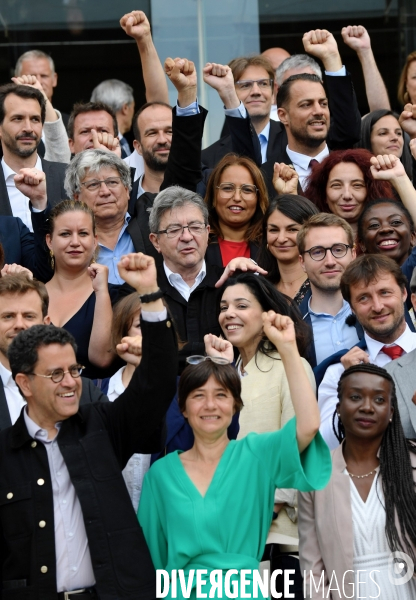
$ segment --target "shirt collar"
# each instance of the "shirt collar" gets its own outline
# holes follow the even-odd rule
[[[1,161],[2,166],[5,180],[7,180],[11,175],[14,179],[14,177],[17,173],[10,168],[5,162],[3,157]],[[41,171],[43,170],[40,156],[38,154],[36,163],[34,168],[35,168]]]
[[[122,366],[110,379],[109,384],[108,391],[107,395],[109,396],[114,393],[118,393],[119,396],[126,390],[122,382],[122,375],[126,366]]]
[[[410,330],[410,329],[406,323],[406,328],[402,335],[398,338],[392,343],[386,345],[389,346],[393,344],[393,343],[400,346],[407,354],[416,348],[416,334]],[[371,362],[374,362],[376,357],[381,351],[381,350],[386,344],[383,342],[378,341],[372,338],[365,332],[364,336]]]
[[[29,434],[31,438],[37,439],[45,443],[52,441],[52,438],[48,439],[48,434],[47,430],[42,428],[31,419],[28,414],[28,407],[25,405],[23,413],[26,426]],[[58,432],[63,422],[56,422],[55,426]]]
[[[143,193],[144,195],[145,191],[142,187],[142,183],[144,176],[144,172],[139,178],[138,183],[137,198],[139,198]]]
[[[3,383],[4,387],[9,386],[12,380],[13,382],[12,373],[0,362],[0,377]]]
[[[344,300],[343,299],[343,304],[340,310],[336,315],[328,315],[334,318],[336,318],[342,316],[344,312],[347,316],[351,313],[351,309],[349,303]],[[327,315],[330,313],[319,312],[315,312],[311,309],[310,304],[312,299],[312,295],[311,295],[308,301],[308,310],[309,314],[311,314],[315,316]]]
[[[172,286],[172,281],[180,279],[180,280],[184,281],[181,275],[170,270],[170,269],[166,264],[164,260],[163,265],[166,276],[169,282]],[[204,259],[202,265],[201,269],[195,279],[195,283],[199,283],[205,278],[206,274],[206,264]]]
[[[268,142],[270,130],[270,119],[267,124],[263,130],[262,130],[258,136],[258,137],[263,136]]]
[[[309,164],[312,159],[314,159],[320,162],[327,156],[329,155],[329,150],[327,145],[325,145],[325,148],[317,155],[313,157],[299,153],[289,149],[288,145],[286,150],[289,157],[292,163],[300,167],[306,171],[309,169]]]

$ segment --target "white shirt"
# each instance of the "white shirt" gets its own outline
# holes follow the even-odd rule
[[[328,367],[318,390],[318,404],[321,416],[321,421],[320,432],[331,450],[340,445],[333,431],[332,420],[336,405],[338,401],[337,392],[337,388],[339,380],[344,368],[341,362]],[[370,363],[382,367],[391,362],[391,358],[381,350],[386,344],[375,340],[365,333],[364,338],[367,345],[367,351]],[[406,324],[405,332],[393,343],[398,345],[403,349],[405,353],[409,353],[416,348],[416,333],[412,332]],[[335,427],[337,427],[338,420],[336,416]],[[394,344],[387,344],[389,346]]]
[[[134,181],[138,179],[144,172],[144,161],[142,157],[135,149],[129,156],[123,159],[126,164],[130,167],[135,169]]]
[[[18,387],[12,377],[12,373],[0,362],[0,377],[3,383],[4,390],[6,399],[11,421],[13,425],[20,415],[21,410],[26,404],[26,402],[20,393]]]
[[[16,187],[15,184],[14,177],[17,173],[12,170],[5,162],[3,156],[1,163],[3,170],[5,182],[13,216],[19,217],[32,233],[33,229],[31,218],[31,213],[29,207],[29,198],[21,193]],[[40,157],[38,155],[36,163],[34,168],[43,171],[42,164]]]
[[[317,155],[313,157],[301,154],[292,150],[291,151],[287,145],[286,151],[295,169],[299,176],[299,182],[303,191],[305,188],[305,182],[307,178],[311,174],[310,161],[312,160],[316,160],[320,163],[325,158],[329,155],[329,150],[327,145],[325,145],[325,148]]]
[[[163,264],[166,276],[169,282],[181,295],[186,301],[189,301],[189,298],[193,290],[197,288],[200,283],[202,282],[206,275],[206,265],[204,260],[200,271],[196,277],[194,283],[191,287],[185,282],[180,274],[172,272],[166,264],[165,261]]]

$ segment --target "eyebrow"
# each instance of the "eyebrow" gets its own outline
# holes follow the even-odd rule
[[[390,219],[396,217],[404,218],[402,217],[406,216],[402,213],[395,213],[391,215],[390,214],[388,218]],[[381,217],[373,216],[374,217],[370,217],[369,220],[370,221],[374,219],[376,220],[380,220]]]
[[[235,298],[233,299],[235,302],[243,300],[247,302],[250,302],[251,304],[250,300],[249,300],[245,298],[241,297],[242,298]],[[221,303],[225,303],[228,301],[224,300],[221,300]]]

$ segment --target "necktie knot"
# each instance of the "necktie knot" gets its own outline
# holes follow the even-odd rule
[[[319,164],[319,161],[315,159],[311,159],[309,163],[309,168],[312,169],[313,169],[314,165],[315,165]]]
[[[397,359],[397,358],[401,357],[404,352],[404,351],[399,345],[395,344],[394,344],[390,346],[383,346],[382,350],[381,351],[387,355],[393,360]]]

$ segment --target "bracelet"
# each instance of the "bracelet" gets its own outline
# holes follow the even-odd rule
[[[163,297],[163,293],[161,289],[156,290],[158,291],[152,293],[141,295],[139,295],[139,296],[141,303],[149,303],[157,300]]]

